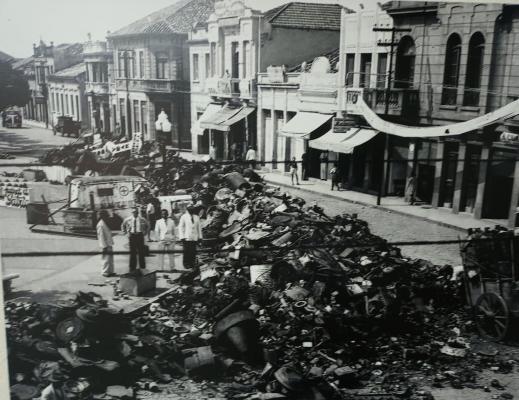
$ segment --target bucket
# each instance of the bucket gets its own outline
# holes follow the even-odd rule
[[[47,203],[30,203],[26,207],[27,224],[45,225],[48,225],[48,220],[50,211]]]
[[[259,282],[267,286],[272,286],[273,282],[271,276],[272,264],[263,264],[259,265],[250,265],[250,279],[252,284]]]

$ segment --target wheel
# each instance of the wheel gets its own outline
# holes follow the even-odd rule
[[[505,338],[508,332],[510,321],[509,309],[504,299],[500,296],[494,293],[483,293],[477,300],[474,311],[475,313],[476,324],[480,335],[487,338],[495,341],[499,341]]]

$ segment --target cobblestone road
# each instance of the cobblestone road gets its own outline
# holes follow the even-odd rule
[[[352,203],[335,199],[301,190],[291,188],[287,190],[282,187],[282,189],[302,198],[309,204],[314,201],[323,208],[328,215],[335,215],[343,213],[357,213],[359,218],[368,222],[372,232],[391,242],[423,241],[456,240],[461,233],[457,230],[432,223],[381,209]],[[404,256],[415,258],[422,258],[437,264],[461,265],[461,261],[458,244],[453,245],[433,245],[401,246]]]

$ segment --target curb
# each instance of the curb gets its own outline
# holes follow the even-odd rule
[[[409,214],[399,210],[395,210],[385,206],[381,205],[379,206],[364,202],[336,196],[330,193],[323,193],[309,189],[304,188],[283,183],[276,182],[268,179],[264,178],[265,181],[271,184],[297,190],[322,196],[333,199],[347,202],[353,204],[361,205],[366,207],[375,208],[390,212],[396,214],[416,219],[421,221],[425,221],[444,227],[456,230],[463,233],[467,233],[467,229],[446,222],[434,220],[433,219],[421,217],[413,214]]]

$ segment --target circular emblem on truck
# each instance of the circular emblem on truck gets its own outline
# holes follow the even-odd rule
[[[119,191],[119,193],[123,196],[127,196],[129,192],[129,190],[127,186],[120,186]]]

